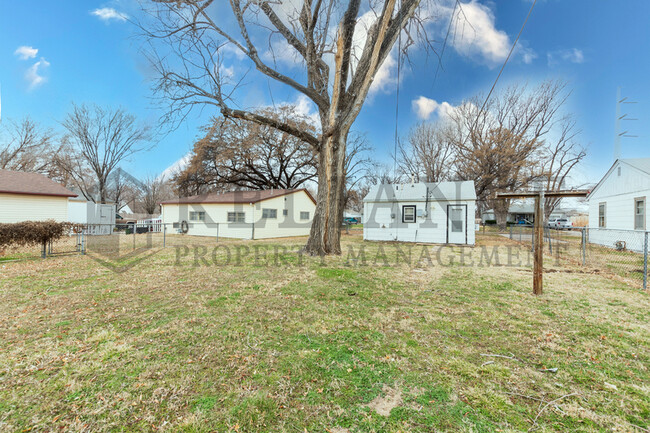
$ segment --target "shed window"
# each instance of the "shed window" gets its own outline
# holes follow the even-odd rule
[[[193,221],[205,221],[205,212],[203,211],[191,211],[190,214],[190,220]]]
[[[284,209],[283,212],[283,216],[287,216],[288,214],[288,209]]]
[[[402,207],[402,222],[405,223],[414,223],[416,220],[416,206],[412,205],[406,205]]]
[[[265,219],[276,219],[277,217],[277,209],[263,209],[262,212],[262,218]]]
[[[645,230],[645,197],[635,199],[634,214],[634,226],[635,230]]]
[[[245,213],[243,212],[228,212],[227,216],[227,220],[228,222],[237,223],[244,223],[245,221]]]
[[[601,229],[606,227],[606,217],[605,219],[606,213],[606,203],[602,202],[604,203],[599,203],[598,218],[598,225]]]
[[[300,219],[303,220],[308,220],[310,217],[310,212],[306,211],[301,211],[300,214]]]

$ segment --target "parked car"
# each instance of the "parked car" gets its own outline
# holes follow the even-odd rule
[[[350,225],[359,224],[359,222],[360,222],[358,218],[350,217],[346,217],[345,219],[344,217],[343,224],[346,225]]]
[[[553,229],[560,230],[569,230],[573,227],[572,226],[571,222],[566,218],[555,218],[548,221],[548,227]]]
[[[534,225],[531,222],[523,218],[517,221],[517,225]]]

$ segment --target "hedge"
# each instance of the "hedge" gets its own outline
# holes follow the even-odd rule
[[[43,245],[43,252],[48,242],[57,240],[68,234],[75,224],[67,222],[58,222],[51,220],[45,221],[29,221],[14,223],[0,223],[0,248],[4,248],[8,246],[28,246]]]

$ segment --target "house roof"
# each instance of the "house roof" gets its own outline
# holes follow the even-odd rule
[[[317,203],[307,189],[274,189],[272,190],[259,190],[233,191],[225,193],[219,193],[198,195],[169,200],[161,202],[160,205],[181,204],[243,204],[254,203],[299,192],[304,191],[313,202]]]
[[[413,201],[446,201],[469,200],[476,200],[476,193],[473,181],[458,181],[454,182],[422,183],[392,184],[381,184],[373,186],[365,197],[363,202],[390,202]]]
[[[39,173],[11,171],[9,170],[0,170],[0,193],[35,195],[70,197],[76,197],[77,195],[60,184]]]
[[[602,184],[613,171],[613,170],[619,163],[626,164],[646,174],[650,174],[650,158],[628,158],[624,159],[617,159],[606,173],[590,192],[587,199],[589,199]]]

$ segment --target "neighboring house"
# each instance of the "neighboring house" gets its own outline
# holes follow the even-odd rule
[[[186,232],[191,235],[247,239],[259,239],[309,235],[316,204],[314,199],[306,189],[287,190],[282,188],[273,190],[236,191],[219,194],[209,194],[187,197],[161,202],[163,224],[168,224],[167,229],[179,232]]]
[[[393,241],[459,244],[475,245],[475,229],[476,195],[473,181],[458,182],[383,184],[373,186],[364,199],[364,240]]]
[[[534,204],[527,202],[516,202],[510,204],[506,221],[512,223],[517,223],[523,220],[533,224],[534,220]],[[488,221],[496,221],[496,216],[493,209],[490,209],[482,213],[481,219],[484,224]],[[556,208],[549,217],[549,219],[560,218],[566,217],[568,210],[560,208]]]
[[[115,225],[116,215],[114,204],[102,204],[89,201],[82,197],[70,198],[68,202],[68,221],[85,225],[89,234],[112,234]]]
[[[644,237],[642,232],[649,228],[647,212],[647,201],[650,196],[650,158],[639,158],[637,159],[618,159],[594,188],[587,197],[589,205],[589,241],[595,243],[611,247],[621,247],[620,242],[625,242],[625,248],[642,252]],[[637,230],[639,233],[621,231]]]
[[[12,223],[26,221],[53,220],[61,222],[68,221],[68,199],[78,195],[59,184],[41,174],[35,173],[0,170],[0,223]]]

